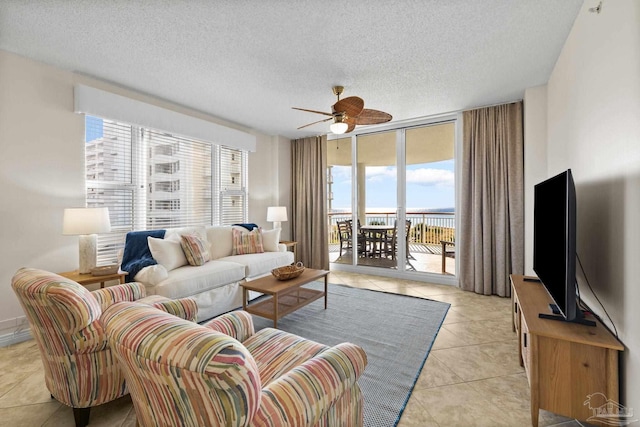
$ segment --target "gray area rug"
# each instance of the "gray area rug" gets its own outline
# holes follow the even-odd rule
[[[328,308],[324,311],[324,300],[320,299],[277,321],[279,329],[331,346],[344,342],[351,342],[361,346],[367,354],[368,364],[359,381],[365,399],[364,426],[383,427],[397,425],[450,305],[446,303],[413,297],[330,284],[328,288]],[[255,330],[274,326],[271,320],[253,316]],[[320,290],[324,284],[315,282],[306,286]]]

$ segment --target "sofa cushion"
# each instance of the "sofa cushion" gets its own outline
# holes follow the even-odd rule
[[[153,257],[157,262],[165,267],[167,271],[170,271],[181,266],[187,265],[188,263],[181,246],[180,241],[166,238],[164,239],[160,239],[152,237],[147,237],[149,248]]]
[[[219,261],[225,261],[238,263],[244,266],[245,270],[245,274],[247,278],[254,278],[271,272],[272,269],[290,264],[294,262],[294,253],[287,251],[283,252],[267,252],[256,254],[236,255],[228,257],[220,258]]]
[[[161,264],[156,264],[145,267],[138,272],[134,278],[135,281],[147,284],[155,285],[166,279],[168,276],[168,272],[165,267]]]
[[[202,238],[206,240],[207,238],[206,230],[204,226],[194,226],[190,227],[186,227],[172,228],[166,229],[164,238],[177,241],[181,241],[180,240],[181,235],[196,234]]]
[[[187,234],[181,236],[181,246],[189,264],[195,266],[200,266],[210,260],[209,247],[208,241],[196,234]]]
[[[195,295],[202,292],[230,284],[242,280],[245,274],[245,267],[238,263],[215,260],[216,261],[210,261],[200,266],[194,266],[186,265],[175,269],[169,272],[167,278],[156,285],[153,289],[149,289],[149,293],[161,295],[173,299]]]
[[[206,229],[206,235],[210,245],[210,254],[212,260],[232,255],[233,246],[232,239],[233,239],[231,226],[208,226]]]
[[[255,229],[250,232],[243,232],[235,228],[232,230],[233,238],[233,255],[241,255],[248,254],[263,253],[264,251],[262,240],[262,234],[260,229]]]
[[[270,230],[266,230],[262,229],[262,235],[263,247],[265,252],[275,252],[279,251],[279,242],[281,230],[280,228]]]

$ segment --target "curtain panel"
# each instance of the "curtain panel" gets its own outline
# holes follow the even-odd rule
[[[524,194],[523,121],[522,102],[518,102],[463,112],[463,143],[461,163],[461,193],[459,246],[460,262],[460,284],[462,289],[486,295],[510,296],[511,292],[509,280],[509,274],[524,274]]]
[[[327,209],[327,138],[324,134],[323,136],[305,138],[292,141],[292,221],[293,240],[298,241],[297,250],[298,260],[308,267],[329,270]]]

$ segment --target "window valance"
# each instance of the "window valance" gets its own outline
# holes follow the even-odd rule
[[[249,151],[256,151],[256,137],[248,133],[170,110],[123,96],[87,86],[77,84],[74,89],[74,108],[76,113],[81,113],[167,132],[173,135],[186,137],[238,149]]]

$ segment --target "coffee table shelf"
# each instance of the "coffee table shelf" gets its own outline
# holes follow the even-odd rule
[[[324,297],[324,308],[327,309],[327,277],[330,271],[322,270],[307,269],[298,277],[281,282],[272,276],[267,276],[248,282],[242,283],[243,291],[243,310],[249,313],[272,320],[277,329],[277,320],[318,299]],[[324,290],[309,289],[301,286],[322,278],[324,278]],[[269,296],[256,302],[248,303],[248,291],[255,291]]]
[[[299,288],[289,293],[278,297],[278,311],[279,317],[283,317],[308,304],[324,296],[324,292],[316,290],[303,288]],[[275,298],[271,296],[259,302],[250,305],[245,308],[245,311],[266,318],[271,318],[275,312],[274,307]]]

